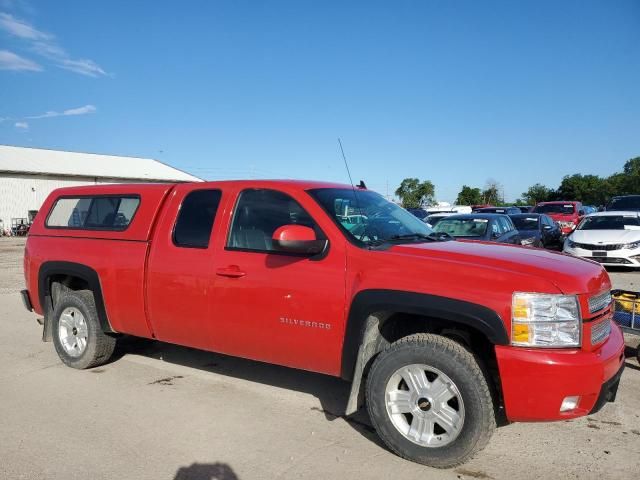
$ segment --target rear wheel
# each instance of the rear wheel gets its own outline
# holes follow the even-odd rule
[[[114,350],[116,342],[115,338],[104,333],[101,329],[92,291],[86,290],[75,291],[68,290],[57,299],[53,314],[52,325],[53,340],[56,351],[63,362],[70,367],[81,369],[91,368],[102,364],[108,361]]]
[[[376,358],[367,379],[367,401],[370,417],[379,435],[391,450],[403,457],[416,462],[440,468],[452,467],[464,463],[487,444],[495,428],[495,420],[493,402],[485,376],[478,362],[473,355],[459,344],[447,338],[430,334],[416,334],[402,339],[390,345]]]

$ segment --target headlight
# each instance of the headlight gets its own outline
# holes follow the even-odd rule
[[[576,243],[571,240],[568,238],[566,241],[568,247],[571,248],[576,248]]]
[[[579,347],[581,340],[581,321],[577,297],[572,295],[526,293],[514,292],[512,299],[512,336],[511,343],[516,346],[537,347]]]
[[[521,241],[521,245],[525,246],[532,245],[535,243],[535,237],[529,237],[531,238],[522,239]]]
[[[624,249],[634,249],[640,247],[640,241],[630,243],[622,245]]]

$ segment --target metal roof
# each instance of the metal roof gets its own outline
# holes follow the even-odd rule
[[[0,172],[7,172],[25,174],[36,174],[60,176],[89,177],[170,182],[184,182],[203,181],[201,179],[153,159],[73,152],[0,145]]]

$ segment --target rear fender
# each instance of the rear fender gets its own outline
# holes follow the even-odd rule
[[[109,323],[106,311],[99,277],[96,271],[85,265],[72,262],[60,261],[50,261],[42,264],[38,274],[38,292],[39,300],[44,312],[44,318],[43,341],[52,341],[52,336],[51,317],[53,312],[54,304],[54,299],[58,298],[68,288],[57,283],[53,287],[51,280],[52,276],[60,275],[76,277],[86,282],[93,294],[99,319],[100,324],[103,331],[109,333],[115,333]]]

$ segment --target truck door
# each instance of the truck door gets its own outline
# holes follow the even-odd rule
[[[213,249],[211,239],[218,229],[216,220],[222,193],[219,189],[202,187],[195,189],[193,185],[177,185],[167,200],[167,204],[155,229],[147,266],[147,289],[146,294],[148,318],[155,336],[159,340],[211,350],[212,325],[211,320],[211,304],[213,281]]]
[[[315,257],[286,254],[275,250],[271,240],[273,232],[282,225],[297,224],[314,228],[317,238],[326,238],[320,222],[331,223],[330,219],[308,198],[308,205],[314,212],[315,218],[292,196],[282,191],[271,189],[246,189],[239,193],[233,212],[228,219],[229,233],[223,237],[214,259],[216,282],[214,301],[216,312],[216,350],[234,355],[335,375],[339,374],[345,311],[345,297],[346,257],[344,237],[335,238],[324,253]]]

